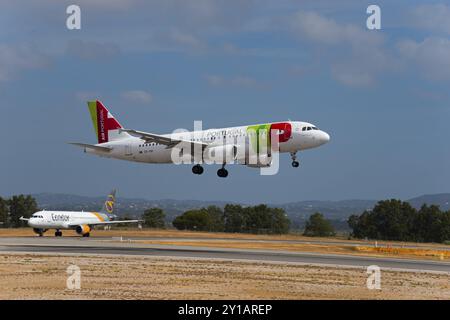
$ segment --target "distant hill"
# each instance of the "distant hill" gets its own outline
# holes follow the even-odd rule
[[[213,205],[222,207],[231,202],[221,201],[178,200],[170,199],[154,200],[150,200],[139,198],[122,198],[119,196],[116,203],[115,212],[118,216],[139,217],[147,208],[156,207],[162,208],[166,212],[167,220],[172,221],[174,217],[178,216],[187,210]],[[37,200],[39,208],[50,210],[70,210],[79,211],[83,210],[87,211],[100,210],[107,196],[90,197],[67,194],[43,193],[31,195]]]
[[[427,204],[431,205],[432,204],[437,205],[439,206],[441,210],[446,211],[450,210],[450,193],[440,193],[442,194],[421,195],[423,196],[416,197],[409,200],[408,201],[412,206],[416,208],[420,208],[423,204]]]
[[[343,222],[352,214],[360,214],[365,210],[372,209],[378,200],[356,200],[326,201],[305,201],[293,202],[282,204],[269,204],[270,206],[283,208],[286,212],[294,225],[302,226],[305,220],[313,213],[317,211],[321,212],[329,219],[336,221],[336,224]],[[153,207],[158,207],[163,209],[166,213],[167,221],[172,221],[174,217],[178,216],[187,210],[214,205],[223,208],[225,204],[234,202],[222,201],[180,200],[169,199],[155,200],[151,200],[136,198],[121,198],[119,195],[116,207],[116,214],[120,216],[137,217],[141,215],[145,209]],[[105,196],[95,197],[82,196],[67,194],[41,193],[39,194],[33,194],[37,201],[40,208],[50,210],[99,210],[105,200]],[[450,210],[450,193],[441,193],[443,194],[424,195],[407,200],[413,207],[418,208],[425,203],[438,205],[445,211]],[[239,204],[246,205],[244,202]]]

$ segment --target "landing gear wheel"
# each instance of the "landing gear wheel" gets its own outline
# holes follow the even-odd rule
[[[226,169],[222,168],[217,171],[217,175],[222,178],[224,178],[228,176],[228,171]]]
[[[55,233],[55,237],[61,237],[62,236],[62,232],[60,231],[56,231]]]
[[[83,234],[83,237],[89,237],[90,235],[90,233],[85,233],[87,234]]]
[[[201,165],[197,164],[198,165],[193,166],[192,171],[194,174],[201,175],[204,171],[203,167]]]
[[[292,152],[290,153],[291,155],[292,163],[292,167],[296,168],[299,167],[299,162],[297,161],[296,152]]]

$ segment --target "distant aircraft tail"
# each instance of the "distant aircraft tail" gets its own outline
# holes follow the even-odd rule
[[[115,199],[116,194],[116,190],[114,188],[107,197],[106,201],[105,201],[103,206],[100,212],[101,213],[105,215],[110,217],[114,217],[113,213],[114,209],[115,202],[116,198]]]
[[[88,101],[88,106],[91,116],[95,132],[97,136],[99,145],[101,143],[118,140],[131,137],[128,133],[119,131],[122,127],[120,124],[108,110],[98,99],[93,101]]]

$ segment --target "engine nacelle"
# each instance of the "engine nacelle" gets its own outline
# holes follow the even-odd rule
[[[271,152],[267,148],[259,150],[259,154],[247,141],[245,144],[241,145],[237,148],[238,151],[236,157],[236,162],[239,164],[246,165],[250,167],[259,168],[266,167],[270,167],[272,162],[272,157]]]
[[[223,163],[228,163],[232,162],[236,160],[237,152],[237,148],[235,145],[227,144],[229,145],[224,145],[207,147],[204,152],[204,158],[205,162],[216,163],[222,164]]]
[[[84,235],[90,233],[91,229],[88,225],[80,225],[78,226],[77,226],[75,230],[78,233],[76,234]]]
[[[47,229],[33,228],[33,230],[36,234],[41,235],[47,231]]]

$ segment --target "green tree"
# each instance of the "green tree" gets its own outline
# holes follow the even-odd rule
[[[224,214],[220,208],[216,206],[210,206],[206,208],[207,213],[208,211],[209,219],[209,231],[219,232],[223,232],[225,228],[224,227]]]
[[[145,210],[145,211],[143,215],[144,224],[146,227],[153,228],[165,228],[165,215],[164,211],[160,208],[152,208]]]
[[[20,220],[20,216],[21,217],[29,218],[35,212],[39,211],[36,201],[32,196],[28,195],[27,196],[23,195],[17,195],[19,196],[14,196],[8,201],[9,205],[10,216],[10,220],[9,222],[12,227],[19,227],[24,225],[23,221]]]
[[[279,234],[288,232],[290,223],[283,209],[275,208],[271,208],[265,205],[261,205],[243,208],[243,206],[227,204],[223,211],[219,208],[215,206],[210,206],[205,208],[188,211],[174,219],[172,223],[177,229],[198,230],[207,231],[224,232],[273,233]]]
[[[434,205],[428,206],[425,203],[420,209],[417,214],[413,229],[414,232],[417,236],[417,241],[426,242],[443,242],[450,239],[448,231],[449,231],[449,222],[448,213],[440,210],[438,206]]]
[[[224,208],[223,216],[224,224],[224,232],[243,232],[243,229],[246,223],[245,221],[244,210],[241,205],[227,204]]]
[[[206,209],[200,209],[190,210],[175,218],[172,223],[174,227],[180,230],[191,230],[204,231],[208,231],[210,227],[210,217]]]
[[[334,229],[332,225],[329,220],[325,219],[323,215],[321,213],[317,212],[310,216],[308,221],[306,223],[304,234],[306,236],[318,236],[320,237],[333,236],[335,233]]]
[[[371,219],[375,226],[376,234],[371,234],[370,237],[373,238],[391,240],[414,240],[414,236],[411,231],[415,218],[417,212],[409,203],[394,199],[381,201],[373,208],[371,213],[372,217]]]
[[[368,237],[372,239],[427,242],[443,242],[450,239],[450,216],[449,212],[444,212],[434,205],[428,206],[424,204],[418,211],[412,207],[409,203],[398,200],[392,199],[378,202],[371,212],[366,211],[359,216],[355,215],[349,216],[348,223],[352,230],[353,236],[360,238]]]
[[[272,233],[277,234],[285,234],[289,232],[290,222],[290,221],[285,212],[284,209],[278,208],[272,208]]]
[[[6,227],[8,222],[8,217],[9,213],[7,201],[1,197],[0,198],[0,227]]]

